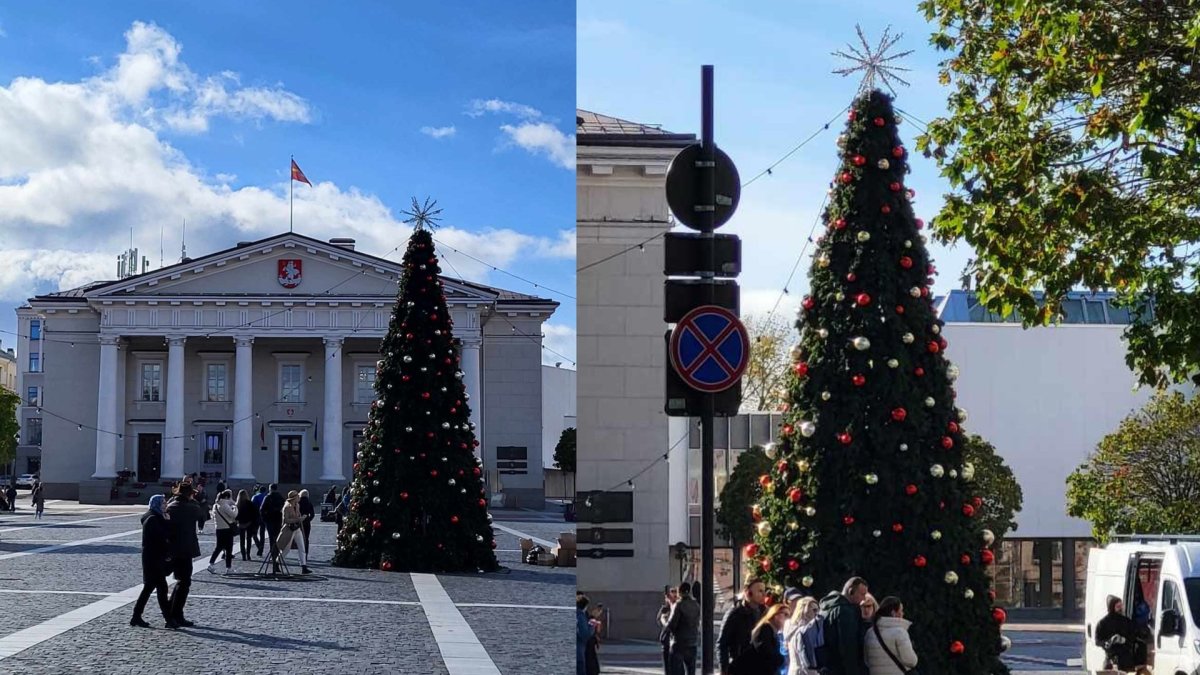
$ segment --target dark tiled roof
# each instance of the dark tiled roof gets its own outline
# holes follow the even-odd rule
[[[695,134],[680,134],[663,130],[661,126],[634,122],[577,108],[576,131],[578,145],[607,146],[683,147],[696,141]]]
[[[268,243],[280,238],[293,237],[303,239],[326,246],[331,245],[324,241],[296,233],[283,233],[249,243],[248,245],[221,250],[205,256],[144,273],[146,275],[158,273],[175,268],[186,268],[202,263],[206,260],[240,248],[250,248]],[[489,293],[496,293],[498,301],[548,304],[559,305],[555,301],[482,284],[453,278],[444,274],[440,277]],[[36,301],[68,301],[85,299],[88,293],[116,283],[127,281],[129,279],[96,281],[72,289],[35,296]],[[379,267],[390,268],[399,267],[399,263],[356,250],[351,253],[373,260]],[[227,295],[235,298],[246,294],[209,294],[212,295]],[[254,294],[258,297],[263,294]]]

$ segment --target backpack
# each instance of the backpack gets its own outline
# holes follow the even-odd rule
[[[801,629],[801,641],[804,648],[806,657],[811,657],[809,668],[822,669],[829,668],[833,665],[834,657],[834,646],[826,636],[835,636],[835,630],[832,626],[828,614],[821,612],[813,622],[806,627]]]

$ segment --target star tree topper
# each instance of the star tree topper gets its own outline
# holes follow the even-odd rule
[[[409,223],[413,223],[416,230],[427,229],[431,231],[437,228],[440,220],[440,214],[443,209],[436,208],[436,201],[426,197],[424,204],[419,203],[416,197],[412,197],[412,203],[411,210],[407,210],[400,212],[404,215],[409,216],[402,222]]]
[[[859,86],[859,92],[869,91],[876,87],[876,79],[894,95],[893,81],[906,87],[911,84],[898,75],[897,71],[907,72],[911,69],[895,65],[894,61],[911,54],[914,50],[888,55],[888,51],[903,37],[902,33],[891,35],[889,25],[884,31],[877,45],[873,49],[865,37],[860,25],[856,24],[856,31],[861,44],[861,49],[852,44],[848,44],[849,53],[842,51],[834,51],[832,55],[849,61],[852,65],[832,71],[843,76],[850,76],[859,71],[863,71],[863,78]]]

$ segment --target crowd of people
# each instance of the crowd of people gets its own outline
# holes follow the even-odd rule
[[[308,564],[311,523],[316,514],[307,490],[290,491],[285,498],[276,484],[259,486],[252,497],[246,490],[239,490],[236,500],[223,481],[217,484],[215,502],[208,506],[203,484],[188,475],[174,487],[169,500],[162,494],[150,497],[147,511],[141,518],[143,588],[134,606],[130,626],[150,627],[142,616],[151,594],[155,594],[167,628],[175,629],[195,625],[185,617],[184,610],[191,585],[193,560],[201,555],[198,536],[209,519],[215,522],[216,546],[209,558],[208,571],[216,575],[218,559],[223,559],[225,575],[232,571],[234,540],[238,540],[240,557],[246,561],[263,556],[266,548],[274,572],[278,574],[293,547],[297,552],[302,574],[312,574]],[[173,590],[168,591],[167,577],[173,574],[177,582]],[[326,501],[337,495],[336,488],[331,489]]]
[[[765,583],[756,577],[746,580],[740,597],[724,615],[717,643],[719,671],[722,675],[867,675],[905,675],[918,665],[908,630],[910,623],[904,616],[903,603],[892,595],[876,603],[864,579],[852,576],[839,591],[834,591],[819,600],[791,587],[785,591],[783,601],[767,607]],[[658,614],[665,675],[691,675],[695,674],[701,627],[701,610],[689,584],[665,589],[664,602]]]

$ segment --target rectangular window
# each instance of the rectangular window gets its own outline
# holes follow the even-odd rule
[[[41,339],[42,326],[40,320],[32,320],[30,324],[30,340],[37,341]]]
[[[28,418],[26,422],[25,444],[28,445],[40,446],[42,443],[42,418]]]
[[[357,372],[355,401],[358,403],[368,403],[374,400],[374,387],[376,375],[376,370],[374,366],[364,366],[358,366]]]
[[[162,373],[162,363],[143,363],[141,367],[141,401],[161,401]]]
[[[206,432],[205,437],[204,464],[209,465],[224,465],[224,460],[223,454],[224,448],[224,434],[220,432]]]
[[[302,402],[303,380],[303,367],[299,364],[282,364],[280,367],[280,402],[298,403]]]
[[[224,363],[210,363],[206,365],[206,400],[218,402],[227,401],[227,365]]]
[[[40,406],[40,389],[36,386],[31,386],[27,388],[27,394],[26,405],[33,406]]]
[[[34,373],[41,372],[41,354],[36,352],[31,352],[29,356],[29,372]]]

